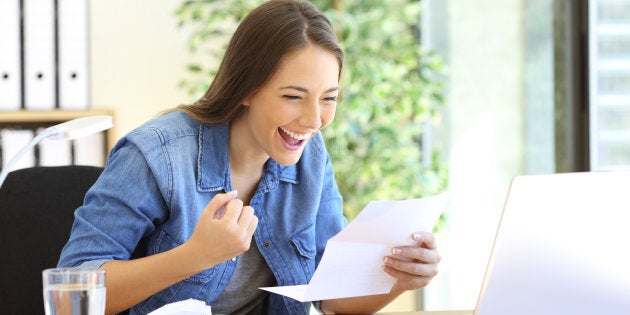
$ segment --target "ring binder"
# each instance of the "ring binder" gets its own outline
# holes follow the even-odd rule
[[[21,97],[21,57],[20,4],[20,0],[2,0],[0,3],[0,43],[3,43],[0,47],[0,110],[19,110],[22,104]]]
[[[88,4],[87,0],[57,0],[58,7],[57,11],[58,31],[58,51],[59,109],[87,109],[89,106],[89,91],[88,44]]]
[[[23,46],[24,56],[24,108],[30,110],[48,110],[54,108],[56,96],[55,89],[55,0],[23,0],[24,36]]]

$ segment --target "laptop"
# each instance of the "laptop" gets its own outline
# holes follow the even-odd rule
[[[630,315],[630,172],[620,171],[594,172],[517,176],[512,181],[495,240],[474,315]]]

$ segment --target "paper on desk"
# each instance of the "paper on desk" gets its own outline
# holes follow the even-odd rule
[[[431,231],[438,220],[447,203],[447,193],[418,199],[387,201],[371,201],[348,226],[328,241],[321,261],[308,285],[265,287],[261,289],[286,296],[302,302],[348,297],[389,293],[396,280],[381,269],[384,257],[390,254],[392,247],[406,245],[414,245],[411,234],[420,231]]]
[[[207,305],[202,301],[191,299],[186,300],[167,304],[149,313],[148,315],[212,315],[211,307]]]

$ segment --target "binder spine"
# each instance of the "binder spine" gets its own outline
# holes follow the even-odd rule
[[[0,111],[13,110],[19,110],[22,105],[22,83],[21,66],[22,62],[21,49],[21,0],[2,0],[0,3]]]
[[[85,109],[89,108],[88,33],[89,29],[88,24],[88,0],[57,0],[58,50],[58,63],[59,93],[58,104],[61,109],[69,109],[76,110]]]
[[[24,108],[30,110],[50,110],[55,108],[55,20],[54,12],[55,10],[55,0],[23,0],[24,38],[23,44],[24,54]]]

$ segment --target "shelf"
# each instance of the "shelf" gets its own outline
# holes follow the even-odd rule
[[[113,115],[113,111],[109,110],[58,110],[44,111],[23,110],[19,111],[0,111],[0,123],[9,123],[13,122],[17,123],[22,122],[54,122],[68,120],[91,115]]]
[[[32,126],[47,127],[70,120],[86,116],[99,115],[109,115],[115,118],[113,110],[101,109],[91,109],[87,110],[61,110],[39,111],[31,110],[9,111],[0,111],[0,129],[13,126],[26,125]],[[107,130],[106,133],[107,138],[106,140],[108,152],[112,148],[116,140],[115,138],[114,127]]]

